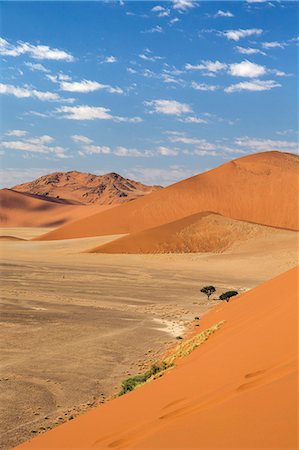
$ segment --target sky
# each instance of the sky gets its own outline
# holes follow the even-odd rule
[[[1,107],[1,187],[9,187],[52,172],[75,170],[100,174],[113,171],[145,183],[166,185],[210,169],[232,159],[256,152],[275,150],[296,153],[298,146],[298,91],[297,84],[298,62],[298,3],[255,0],[232,2],[174,0],[161,2],[141,1],[47,2],[1,2],[2,19],[0,47],[1,69],[0,91]]]

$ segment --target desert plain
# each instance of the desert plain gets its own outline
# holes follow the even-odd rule
[[[228,251],[220,253],[160,254],[108,254],[86,253],[89,249],[114,240],[120,235],[53,241],[36,241],[28,240],[48,230],[37,228],[20,228],[2,228],[1,251],[2,266],[1,335],[4,356],[1,372],[1,409],[2,449],[7,449],[70,419],[87,410],[102,403],[118,392],[123,379],[140,372],[159,359],[163,353],[176,344],[176,337],[192,331],[198,323],[193,319],[219,303],[215,298],[208,299],[199,291],[203,285],[214,284],[219,292],[233,288],[245,292],[295,265],[297,260],[297,232],[282,230],[275,234],[276,245],[273,245],[273,236],[262,236],[258,239],[245,241]],[[7,236],[18,238],[13,240]]]
[[[195,370],[201,372],[201,352],[210,347],[215,356],[207,362],[199,391],[204,396],[213,380],[214,397],[227,388],[234,371],[256,373],[268,354],[274,358],[268,364],[289,364],[284,357],[294,329],[284,317],[286,312],[293,317],[296,271],[282,278],[278,276],[298,266],[298,157],[287,153],[267,152],[248,156],[231,161],[217,168],[162,189],[148,189],[131,202],[122,200],[134,187],[132,182],[119,177],[120,203],[113,204],[115,174],[107,175],[109,183],[93,197],[98,203],[74,205],[71,201],[73,190],[84,189],[78,183],[78,172],[43,177],[31,184],[40,190],[33,193],[7,189],[1,191],[2,208],[0,241],[1,263],[1,339],[2,349],[0,413],[1,450],[6,450],[28,441],[24,448],[59,448],[61,439],[67,448],[74,448],[75,436],[80,437],[80,448],[130,448],[131,441],[106,439],[105,429],[82,413],[94,408],[95,415],[100,414],[112,434],[123,434],[125,427],[142,429],[148,413],[146,404],[151,404],[143,387],[115,400],[125,379],[143,373],[175,351],[180,342],[186,346],[193,335],[197,340],[211,325],[228,321],[223,331],[239,342],[236,354],[243,354],[242,343],[251,355],[243,368],[241,355],[227,365],[225,361],[230,358],[230,345],[213,346],[213,337],[196,354]],[[166,408],[175,392],[181,385],[174,374],[174,385],[158,380],[153,380],[153,399],[161,396],[161,404],[153,401],[154,417]],[[57,198],[45,196],[54,176],[75,181]],[[123,409],[130,411],[140,391],[138,418],[124,423],[120,419]],[[285,337],[278,346],[268,347],[279,322],[279,313],[282,318],[281,327]],[[228,440],[230,447],[248,441],[245,416],[240,423],[243,435],[235,441]],[[279,434],[280,446],[293,441],[293,429],[287,427]],[[219,301],[219,294],[235,289],[239,295],[229,303]],[[294,408],[289,396],[294,384],[287,386],[287,398],[282,387],[278,397],[286,399],[286,407]],[[199,290],[211,284],[217,291],[209,298]],[[293,302],[290,310],[280,293],[290,292],[286,301]],[[80,427],[84,421],[92,433],[88,436]],[[184,380],[191,376],[186,357]],[[178,436],[183,449],[188,433]],[[227,377],[227,382],[218,377],[221,366]],[[245,406],[242,395],[238,397],[238,409]],[[261,334],[260,342],[255,342],[254,333]],[[195,427],[189,447],[194,447]],[[201,400],[196,397],[193,402],[200,408]],[[213,376],[213,364],[220,369]],[[269,432],[264,442],[272,442]],[[193,397],[193,392],[186,392],[187,399]],[[139,431],[132,442],[139,442]],[[82,196],[95,192],[83,190]],[[260,404],[252,396],[256,409]],[[223,420],[223,413],[217,415],[217,420]],[[274,413],[272,422],[280,420]],[[156,426],[148,428],[155,434]],[[109,414],[119,419],[111,421]],[[200,419],[203,424],[209,415]],[[268,281],[278,277],[279,282]],[[271,385],[271,376],[265,384]]]

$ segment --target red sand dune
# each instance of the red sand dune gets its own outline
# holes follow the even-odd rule
[[[0,192],[0,204],[1,208],[0,217],[0,227],[57,227],[68,222],[74,221],[79,217],[83,217],[108,208],[110,206],[88,205],[79,205],[60,199],[38,197],[37,195],[32,195],[18,192],[8,189],[2,189]]]
[[[92,203],[100,205],[121,204],[135,199],[160,189],[160,186],[147,186],[138,182],[124,178],[118,174],[114,173],[110,173],[103,175],[98,175],[73,171],[68,172],[57,172],[43,176],[30,182],[12,187],[16,191],[52,197],[57,197],[74,201],[81,204],[88,204]]]
[[[17,447],[19,450],[48,449],[157,449],[263,449],[297,449],[297,329],[296,324],[298,275],[299,271],[297,267],[236,298],[229,303],[222,303],[206,315],[201,322],[201,331],[221,321],[226,321],[203,345],[176,363],[177,367],[158,379],[130,393],[109,402],[72,421]]]
[[[39,238],[47,240],[94,236],[99,235],[124,234],[135,232],[165,224],[202,211],[212,211],[234,219],[243,220],[267,225],[295,230],[299,230],[298,219],[298,205],[299,157],[295,155],[273,151],[249,155],[226,163],[219,167],[175,184],[137,200],[93,216],[62,227]]]
[[[206,252],[218,253],[229,249],[232,245],[240,243],[247,240],[255,240],[256,238],[274,235],[274,237],[283,233],[295,233],[293,232],[237,220],[227,218],[218,214],[205,212],[192,215],[174,222],[128,235],[91,250],[92,253],[159,253],[183,253]]]

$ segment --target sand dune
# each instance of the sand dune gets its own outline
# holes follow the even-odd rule
[[[63,239],[110,234],[125,234],[135,232],[165,224],[202,211],[212,211],[234,219],[243,220],[276,227],[298,230],[298,179],[299,157],[292,154],[277,152],[265,152],[246,156],[229,162],[217,168],[175,184],[137,200],[117,207],[111,210],[100,213],[86,219],[82,219],[70,225],[63,226],[52,232],[47,234],[39,239]]]
[[[130,179],[126,179],[116,173],[110,173],[103,175],[98,175],[74,171],[68,172],[57,172],[43,176],[30,182],[15,186],[13,189],[17,191],[51,197],[67,199],[82,204],[90,204],[94,203],[100,205],[121,204],[135,199],[160,189],[160,186],[148,186]]]
[[[224,217],[218,214],[205,212],[189,216],[174,222],[150,229],[128,235],[91,250],[92,253],[190,253],[203,252],[220,253],[227,250],[233,246],[237,246],[244,241],[256,241],[258,238],[270,236],[273,238],[273,244],[283,235],[296,233],[294,232],[235,220]]]
[[[74,202],[61,199],[47,198],[18,192],[8,189],[2,189],[0,192],[0,203],[1,207],[0,220],[0,227],[57,227],[80,218],[99,212],[111,207],[112,206],[86,205],[79,205]]]
[[[206,342],[187,357],[176,361],[177,367],[158,379],[134,391],[108,403],[31,441],[17,447],[19,449],[90,449],[169,449],[264,448],[278,449],[297,448],[297,401],[296,397],[297,379],[296,317],[297,301],[296,293],[299,271],[295,268],[225,304],[221,304],[206,315],[201,322],[201,331],[223,321],[225,322]]]

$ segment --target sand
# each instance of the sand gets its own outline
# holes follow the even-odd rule
[[[98,404],[119,390],[122,379],[143,370],[146,365],[157,360],[165,350],[175,343],[175,333],[180,333],[189,324],[195,328],[193,320],[218,303],[213,296],[209,302],[198,290],[206,284],[215,284],[218,294],[228,289],[236,289],[242,293],[298,263],[295,238],[275,241],[267,236],[249,245],[247,241],[237,248],[221,254],[131,255],[89,254],[87,250],[121,237],[117,235],[70,240],[50,241],[3,241],[0,246],[2,263],[1,340],[4,349],[1,376],[1,411],[2,449],[7,449],[70,418]],[[4,229],[7,235],[24,238],[42,233],[43,229]]]
[[[295,449],[297,445],[297,338],[296,327],[297,293],[299,269],[295,268],[227,303],[221,304],[205,316],[201,323],[202,330],[222,321],[223,325],[201,346],[188,356],[176,362],[177,367],[169,371],[162,377],[134,391],[93,410],[84,415],[18,447],[18,449],[123,449],[214,449],[287,449]]]
[[[245,156],[229,162],[217,168],[180,182],[142,198],[92,216],[58,228],[58,229],[39,238],[45,240],[52,240],[116,234],[128,234],[169,223],[199,212],[208,211],[218,213],[230,218],[294,230],[299,230],[298,217],[298,182],[299,156],[278,152],[266,152]]]
[[[162,253],[193,253],[204,252],[221,253],[232,248],[236,249],[240,245],[253,243],[255,246],[259,239],[272,239],[278,245],[279,240],[283,241],[287,239],[293,240],[295,244],[298,239],[298,233],[293,231],[284,230],[231,219],[222,216],[218,214],[204,212],[193,215],[187,217],[171,223],[125,236],[91,250],[91,252],[102,253],[139,253],[143,254],[147,253],[151,254]]]
[[[8,189],[2,189],[0,192],[0,203],[1,207],[0,220],[0,227],[46,227],[54,228],[92,214],[96,212],[103,211],[112,207],[112,205],[101,206],[97,205],[79,205],[62,199],[48,198],[18,192]]]

